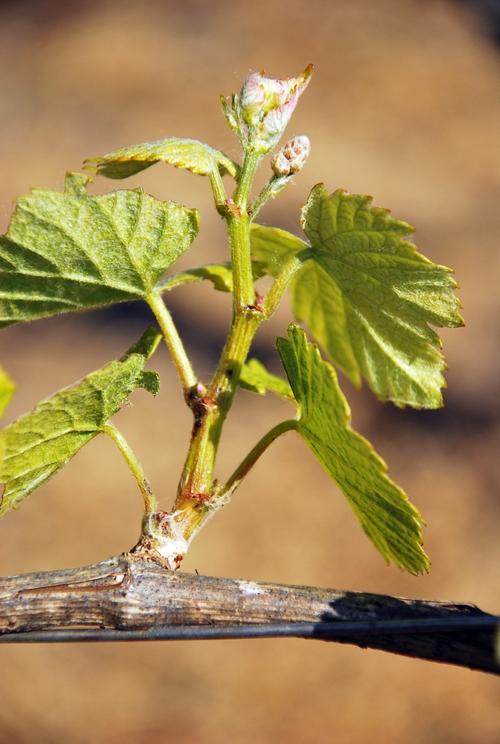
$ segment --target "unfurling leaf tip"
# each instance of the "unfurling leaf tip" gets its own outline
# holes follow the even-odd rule
[[[138,387],[141,387],[148,392],[154,396],[158,395],[160,388],[160,378],[157,372],[150,370],[144,370],[139,377],[137,383]]]
[[[153,354],[156,350],[160,342],[162,337],[158,330],[153,326],[149,326],[137,342],[131,346],[121,359],[122,361],[133,354],[139,354],[143,356],[147,359],[150,359]]]
[[[64,193],[77,196],[86,194],[86,187],[93,181],[93,177],[90,173],[70,172],[72,171],[66,173],[64,184]]]

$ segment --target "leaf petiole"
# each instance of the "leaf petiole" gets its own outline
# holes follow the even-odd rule
[[[294,419],[290,419],[282,422],[274,427],[261,438],[236,469],[221,490],[220,496],[230,496],[238,487],[243,479],[270,445],[277,438],[288,431],[297,430],[298,421]]]
[[[184,346],[171,315],[158,291],[156,290],[147,295],[146,299],[160,327],[174,363],[183,388],[185,398],[188,399],[189,392],[196,386],[197,380]]]
[[[145,474],[141,465],[131,447],[116,426],[111,423],[108,423],[103,426],[102,431],[109,436],[115,443],[122,454],[137,483],[143,497],[144,502],[145,514],[157,511],[157,501],[152,491],[150,483]]]
[[[254,201],[249,211],[252,220],[255,219],[260,211],[270,199],[273,199],[283,191],[292,180],[292,176],[281,176],[279,177],[273,176],[263,188]]]
[[[251,190],[256,171],[262,156],[250,150],[245,153],[238,185],[234,197],[234,201],[238,208],[243,212],[247,212],[248,204],[251,194]]]

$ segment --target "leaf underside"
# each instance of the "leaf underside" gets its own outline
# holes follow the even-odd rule
[[[0,483],[4,488],[0,508],[0,516],[19,505],[26,497],[56,473],[88,442],[101,432],[109,419],[117,413],[133,390],[142,387],[154,393],[158,391],[158,376],[153,372],[143,368],[159,343],[160,336],[155,329],[149,329],[133,347],[121,358],[90,374],[72,387],[62,390],[36,406],[32,411],[18,419],[0,432]]]
[[[308,325],[315,339],[356,386],[364,379],[380,400],[392,400],[396,405],[432,408],[442,405],[444,359],[440,351],[440,339],[431,326],[454,327],[464,324],[459,313],[459,302],[454,293],[456,283],[447,268],[433,263],[420,254],[406,239],[414,230],[406,223],[393,219],[387,211],[371,206],[371,197],[349,194],[339,189],[330,195],[321,184],[314,187],[302,212],[302,224],[311,245],[285,231],[256,225],[252,232],[252,247],[254,258],[267,264],[268,272],[275,275],[287,258],[309,248],[303,268],[297,273],[291,288],[295,317]]]
[[[290,325],[287,339],[279,338],[277,343],[279,352],[295,397],[299,405],[298,430],[327,472],[336,482],[343,492],[367,535],[385,559],[412,573],[428,571],[429,561],[422,548],[422,518],[405,494],[386,474],[386,464],[375,452],[368,441],[351,429],[349,406],[339,387],[334,368],[322,359],[317,347],[307,341],[305,334],[298,326]]]
[[[122,179],[133,175],[159,162],[164,162],[179,168],[189,170],[195,174],[208,175],[218,168],[221,174],[227,173],[233,177],[237,176],[238,166],[225,154],[199,141],[190,139],[168,138],[123,148],[103,156],[86,160],[90,167],[95,168],[98,174],[114,179]]]
[[[102,196],[87,195],[76,175],[70,175],[65,193],[38,189],[19,199],[7,233],[0,238],[0,328],[19,322],[146,297],[161,276],[191,244],[198,231],[198,213],[179,204],[159,201],[139,190],[118,191]]]

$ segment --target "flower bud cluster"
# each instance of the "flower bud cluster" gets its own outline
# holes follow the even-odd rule
[[[290,176],[301,171],[307,160],[310,152],[310,141],[307,136],[302,135],[291,138],[273,157],[271,163],[272,169],[276,177]]]
[[[231,128],[237,132],[244,147],[260,154],[265,154],[276,145],[284,131],[301,95],[309,83],[313,68],[311,64],[297,77],[280,80],[265,77],[262,73],[252,73],[244,83],[239,95],[233,95],[230,100],[223,99],[224,114]]]

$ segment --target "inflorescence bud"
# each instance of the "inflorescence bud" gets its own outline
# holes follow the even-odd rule
[[[271,165],[273,171],[276,177],[290,176],[301,171],[305,164],[310,154],[310,140],[306,135],[296,136],[289,140],[285,144],[272,158]]]
[[[252,73],[243,84],[239,96],[233,95],[230,100],[223,99],[224,114],[231,128],[237,131],[244,147],[260,154],[265,154],[276,145],[283,133],[302,93],[306,89],[314,66],[309,65],[299,77],[280,80],[264,77],[263,73]]]

